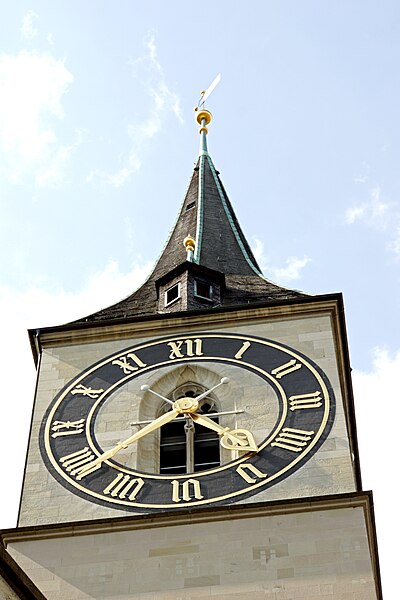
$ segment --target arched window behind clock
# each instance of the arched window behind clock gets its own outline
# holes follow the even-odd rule
[[[163,426],[160,432],[160,474],[180,474],[201,471],[220,465],[220,447],[218,434],[200,425],[196,424],[190,418],[181,417]],[[206,390],[198,384],[187,383],[175,389],[170,398],[174,400],[185,397],[197,397]],[[198,412],[207,415],[218,423],[218,417],[211,416],[218,411],[216,399],[213,394],[201,400]],[[161,413],[166,412],[170,409],[170,405],[166,404],[161,407]]]

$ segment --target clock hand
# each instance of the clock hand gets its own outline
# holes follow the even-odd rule
[[[217,423],[210,418],[197,413],[193,413],[189,415],[194,421],[212,430],[216,431],[220,435],[224,435],[231,430],[222,426]]]
[[[151,393],[169,404],[174,406],[174,402],[164,396],[155,391],[151,389],[149,385],[145,384],[140,387],[141,391],[147,391]],[[229,378],[223,377],[219,383],[210,389],[204,392],[199,396],[195,398],[197,402],[206,397],[210,393],[222,385],[229,382]]]
[[[111,449],[102,453],[98,458],[82,467],[79,474],[81,476],[95,468],[103,462],[111,458],[122,449],[127,447],[135,441],[154,431],[175,418],[180,413],[175,409],[171,410],[153,421],[131,436],[117,444]]]
[[[199,396],[196,396],[196,399],[198,402],[204,398],[213,391],[222,385],[225,384],[229,383],[229,381],[230,381],[228,377],[223,377],[218,384],[213,387],[207,391],[203,393]]]
[[[231,429],[220,425],[208,417],[195,413],[190,413],[189,415],[192,419],[194,421],[208,428],[217,432],[221,437],[221,445],[230,450],[238,450],[246,452],[250,451],[258,451],[258,447],[255,443],[253,436],[248,430],[242,429]]]
[[[196,397],[197,402],[198,401],[202,399],[208,395],[210,393],[222,385],[227,383],[229,382],[229,378],[225,377],[223,377],[220,382],[209,390],[203,392],[200,396]],[[168,403],[172,405],[175,403],[158,393],[152,390],[149,385],[145,384],[143,385],[139,388],[143,391],[147,391],[158,397]]]
[[[152,390],[149,385],[145,384],[140,387],[141,391],[148,391],[154,395],[158,397],[171,405],[172,405],[175,403],[158,393]]]

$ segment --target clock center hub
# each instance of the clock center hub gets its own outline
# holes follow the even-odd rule
[[[176,410],[181,414],[187,414],[196,412],[198,410],[199,404],[196,398],[186,397],[178,399],[174,402],[173,407]]]

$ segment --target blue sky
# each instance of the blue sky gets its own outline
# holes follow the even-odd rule
[[[232,201],[241,224],[260,261],[267,278],[310,293],[344,292],[365,489],[374,489],[384,582],[388,598],[396,571],[390,556],[400,530],[393,527],[394,509],[388,498],[392,483],[389,459],[396,450],[395,443],[377,434],[399,415],[397,381],[400,366],[400,241],[399,108],[400,8],[397,1],[292,1],[212,2],[204,0],[198,5],[176,0],[162,2],[61,0],[6,3],[0,8],[0,252],[0,301],[3,317],[2,357],[8,402],[6,423],[19,422],[20,438],[13,467],[4,459],[4,468],[13,483],[2,526],[14,525],[33,394],[34,372],[25,329],[63,323],[119,300],[140,284],[160,251],[175,218],[195,161],[199,141],[192,111],[201,91],[220,71],[223,79],[206,105],[215,114],[208,138],[209,150]],[[2,438],[5,448],[10,443],[5,430]]]

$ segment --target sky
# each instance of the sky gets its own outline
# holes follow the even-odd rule
[[[208,147],[245,233],[268,279],[313,294],[344,293],[355,399],[364,490],[373,489],[384,598],[397,598],[397,549],[400,527],[393,491],[396,482],[397,431],[393,424],[400,418],[398,380],[400,369],[400,133],[399,120],[400,4],[395,0],[301,0],[209,1],[197,4],[180,1],[95,0],[20,1],[0,6],[0,307],[2,318],[1,370],[3,379],[0,430],[0,466],[4,483],[0,527],[15,527],[36,376],[26,329],[62,324],[109,305],[125,297],[143,282],[172,228],[197,156],[199,141],[193,111],[200,93],[220,72],[223,78],[207,103],[214,117],[208,137]]]

